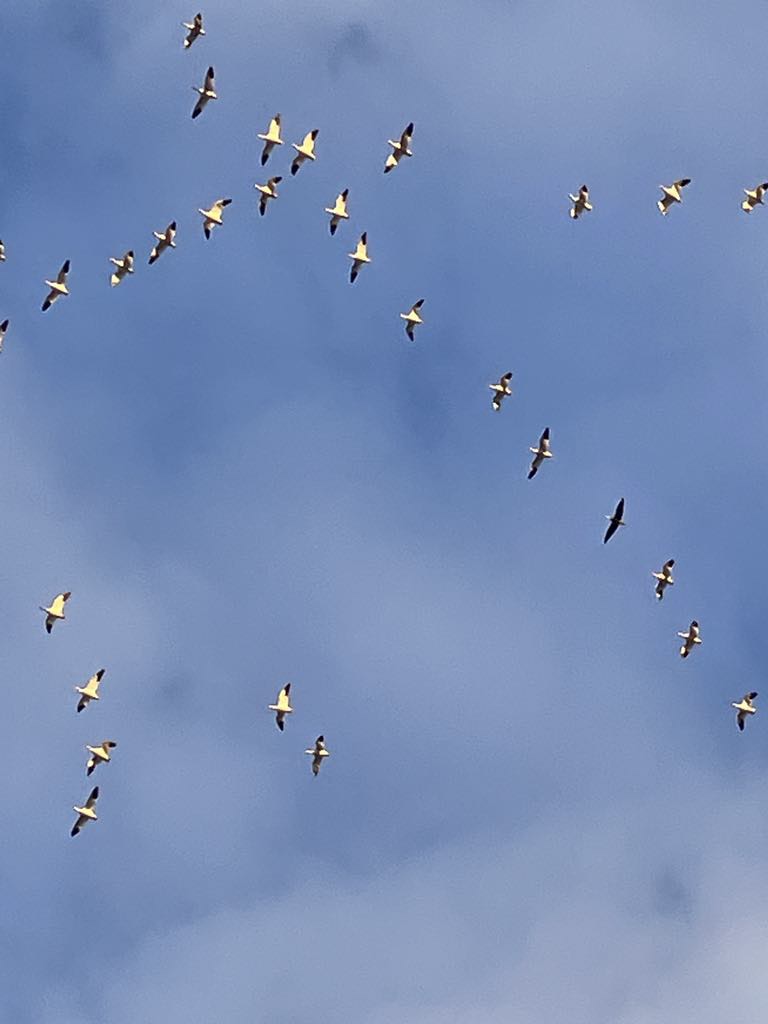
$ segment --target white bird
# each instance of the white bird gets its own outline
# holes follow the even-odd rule
[[[397,166],[402,157],[406,156],[409,157],[413,155],[410,149],[414,128],[414,125],[412,121],[403,131],[399,140],[388,140],[388,145],[392,146],[392,153],[387,157],[384,169],[384,174],[388,173]]]
[[[291,165],[291,176],[295,175],[305,160],[315,161],[316,157],[314,151],[315,143],[319,130],[315,129],[306,134],[303,140],[300,144],[291,144],[297,154]]]
[[[331,755],[325,747],[324,735],[317,736],[314,748],[306,749],[304,754],[313,756],[311,768],[314,776],[318,775],[322,761],[326,757]]]
[[[739,730],[743,731],[745,726],[746,716],[756,714],[757,710],[753,705],[753,701],[758,695],[757,691],[752,691],[744,696],[740,702],[732,702],[731,706],[737,710],[737,715],[736,719]]]
[[[514,373],[508,372],[500,377],[499,381],[488,386],[494,393],[492,399],[492,406],[495,411],[499,411],[504,398],[513,394],[510,383]]]
[[[279,692],[275,704],[269,705],[268,708],[276,712],[276,725],[280,731],[284,731],[284,723],[285,715],[294,712],[290,704],[290,695],[291,683],[287,683]]]
[[[87,762],[87,776],[90,776],[98,764],[111,762],[110,750],[116,747],[116,742],[111,740],[104,740],[100,745],[96,746],[86,745],[85,749],[90,753],[90,757]]]
[[[1,239],[0,242],[0,262],[5,261],[6,257],[5,252],[5,248],[4,244]]]
[[[334,235],[341,220],[349,219],[349,215],[347,211],[347,202],[349,190],[348,187],[336,197],[334,207],[330,208],[325,208],[325,212],[331,216],[329,228],[332,236]]]
[[[367,252],[367,232],[363,232],[358,243],[354,253],[349,253],[348,257],[353,261],[350,273],[350,283],[354,283],[363,265],[371,262]]]
[[[674,580],[671,571],[675,564],[675,559],[669,559],[664,564],[662,568],[659,572],[652,572],[652,576],[657,580],[655,591],[656,596],[659,601],[663,599],[664,591],[667,586],[674,585]]]
[[[746,198],[742,203],[741,207],[744,212],[749,213],[758,205],[763,204],[765,194],[768,189],[768,182],[756,185],[753,190],[743,190]]]
[[[40,610],[46,612],[45,628],[49,635],[56,620],[65,620],[64,608],[66,603],[71,596],[71,592],[64,592],[55,596],[49,607],[40,606]]]
[[[577,195],[569,194],[569,198],[573,204],[570,210],[570,217],[577,220],[581,214],[585,212],[591,212],[593,208],[589,200],[589,191],[588,186],[582,184]]]
[[[424,322],[420,314],[421,308],[425,300],[421,298],[413,305],[407,313],[400,313],[399,316],[406,322],[405,329],[407,335],[411,341],[415,341],[414,332],[416,326]]]
[[[700,637],[700,629],[697,621],[693,619],[687,632],[678,632],[676,635],[685,641],[681,647],[679,652],[681,657],[687,658],[695,645],[699,645],[703,642]]]
[[[209,240],[213,227],[222,224],[223,210],[232,203],[232,198],[223,198],[218,200],[208,209],[198,209],[198,212],[204,217],[203,227],[205,238]]]
[[[101,681],[106,669],[101,669],[91,676],[84,687],[74,687],[75,692],[81,695],[77,707],[78,714],[85,709],[92,700],[100,700],[98,692]]]
[[[110,257],[110,261],[116,269],[111,275],[110,281],[112,287],[116,286],[129,274],[134,274],[134,251],[128,250],[121,259]]]
[[[177,230],[176,221],[172,221],[167,227],[165,232],[152,231],[156,241],[149,258],[149,265],[153,264],[167,248],[176,248],[175,237]]]
[[[182,27],[186,28],[188,31],[183,43],[184,48],[187,49],[194,43],[199,36],[204,36],[206,33],[203,27],[203,18],[201,13],[197,13],[192,22],[182,22]]]
[[[75,837],[87,823],[92,820],[97,820],[97,816],[94,808],[99,796],[99,787],[95,786],[92,790],[84,806],[83,807],[77,806],[73,808],[78,815],[78,817],[71,831],[71,836]]]
[[[261,156],[261,165],[264,166],[267,162],[272,151],[275,145],[283,145],[283,140],[281,137],[281,114],[277,113],[271,120],[268,129],[266,133],[259,133],[257,137],[265,142]]]
[[[266,213],[267,205],[269,201],[278,197],[278,193],[276,187],[282,180],[282,176],[274,176],[268,180],[266,184],[262,185],[257,183],[253,186],[261,193],[259,204],[259,211],[262,216]]]
[[[539,468],[545,460],[554,457],[550,449],[550,428],[546,427],[539,440],[539,446],[528,448],[534,455],[528,475],[529,480],[535,476]]]
[[[662,199],[657,201],[657,205],[662,215],[666,215],[669,209],[673,204],[682,202],[682,189],[690,183],[691,179],[686,178],[684,179],[679,179],[669,186],[660,185],[663,195]]]
[[[9,325],[9,319],[6,319],[0,323],[0,352],[2,352],[4,339],[8,329]]]
[[[209,100],[214,100],[218,98],[214,86],[214,69],[211,65],[207,71],[204,83],[202,87],[192,87],[194,91],[198,93],[198,99],[192,113],[192,119],[197,118],[206,106]]]
[[[62,266],[55,281],[45,280],[45,284],[48,285],[50,290],[42,306],[42,310],[45,311],[61,296],[65,296],[69,294],[67,283],[67,277],[70,267],[70,261],[66,260]]]

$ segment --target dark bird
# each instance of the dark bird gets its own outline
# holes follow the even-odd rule
[[[625,503],[623,496],[619,501],[614,512],[611,516],[604,517],[610,521],[604,536],[603,543],[607,543],[616,532],[620,526],[626,525],[623,520],[623,516]]]

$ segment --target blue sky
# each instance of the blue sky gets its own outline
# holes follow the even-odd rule
[[[20,1024],[297,1023],[321,1017],[366,1024],[753,1023],[768,1011],[762,968],[768,827],[761,810],[767,772],[761,713],[738,735],[729,702],[760,686],[764,559],[754,556],[768,504],[759,440],[765,432],[767,211],[740,213],[741,190],[768,178],[759,100],[767,82],[757,3],[731,13],[685,3],[422,3],[207,3],[205,37],[184,53],[180,23],[194,8],[132,0],[118,7],[78,1],[69,14],[42,0],[3,11],[3,159],[0,165],[0,317],[12,319],[0,365],[5,710],[0,735],[6,827],[0,853],[0,1019]],[[260,133],[279,109],[287,143],[318,127],[317,161],[290,179],[287,145],[267,167],[287,176],[266,217],[257,216]],[[113,763],[97,770],[100,822],[71,840],[72,806],[88,794],[83,744],[117,739]],[[414,120],[414,157],[385,178],[386,140]],[[71,258],[70,295],[43,316],[44,281]],[[73,686],[105,666],[102,700],[78,717]],[[67,621],[46,636],[37,605],[71,588]],[[178,249],[147,268],[152,232],[176,218]],[[193,91],[212,62],[220,98],[192,123]],[[527,482],[528,448],[549,424],[555,458]],[[691,176],[683,205],[659,217],[657,184]],[[266,706],[290,679],[296,709],[281,736]],[[350,288],[346,254],[367,229],[373,262]],[[323,208],[349,186],[351,219],[330,239]],[[222,195],[234,200],[208,243],[196,211]],[[136,250],[136,275],[110,290],[108,257]],[[683,663],[674,633],[698,618],[705,644]],[[677,585],[656,605],[650,572],[674,556]],[[515,394],[495,416],[486,385],[511,368]],[[332,756],[316,781],[302,752],[323,731]],[[628,527],[603,548],[604,516],[624,494]],[[595,212],[572,224],[566,195],[587,181]],[[410,345],[397,314],[423,296],[425,324]]]

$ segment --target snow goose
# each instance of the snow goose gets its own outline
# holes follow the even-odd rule
[[[569,198],[573,204],[570,210],[570,217],[575,220],[579,218],[583,212],[591,212],[593,207],[589,201],[589,191],[588,186],[582,184],[577,195],[569,194]]]
[[[6,319],[0,323],[0,352],[2,352],[4,340],[9,326],[9,319]]]
[[[495,411],[499,411],[504,398],[513,394],[510,383],[514,373],[508,372],[500,377],[499,381],[488,386],[494,393],[492,397],[492,406]]]
[[[111,762],[110,750],[116,747],[116,742],[111,740],[104,740],[100,745],[96,746],[86,745],[85,749],[89,752],[90,756],[87,762],[87,776],[91,775],[98,764]]]
[[[92,790],[84,806],[74,806],[74,811],[79,815],[71,831],[71,836],[76,836],[87,823],[92,820],[97,820],[97,815],[95,811],[95,806],[99,796],[99,787],[95,786]]]
[[[550,427],[544,429],[539,441],[539,446],[528,448],[534,455],[528,474],[528,480],[532,479],[536,474],[539,468],[545,460],[554,457],[550,449]]]
[[[686,178],[684,179],[679,179],[669,186],[659,185],[664,197],[657,201],[658,208],[662,215],[666,215],[669,209],[673,204],[682,202],[682,189],[690,183],[691,179]]]
[[[42,305],[42,310],[45,311],[61,296],[65,296],[69,294],[67,283],[67,277],[70,267],[70,261],[66,260],[62,266],[55,281],[45,280],[45,284],[48,285],[50,290]]]
[[[40,610],[46,612],[45,627],[48,634],[51,633],[53,626],[56,621],[65,619],[64,608],[66,603],[71,596],[71,592],[64,592],[55,596],[49,607],[40,606]]]
[[[5,248],[4,244],[1,239],[0,242],[0,262],[5,261],[6,257],[5,252]]]
[[[213,227],[222,224],[223,209],[232,203],[232,198],[223,198],[218,200],[208,209],[198,209],[198,212],[204,217],[203,226],[204,234],[206,239],[210,238]]]
[[[118,285],[129,274],[134,274],[134,251],[128,250],[121,259],[110,257],[110,261],[116,269],[112,272],[110,280],[112,288]]]
[[[347,188],[336,197],[335,203],[333,208],[325,208],[325,212],[330,215],[331,219],[329,224],[330,234],[334,235],[341,220],[349,219],[349,215],[347,211],[347,204],[349,189]]]
[[[261,156],[261,165],[264,166],[267,162],[272,151],[275,145],[283,145],[283,141],[281,137],[281,114],[277,113],[271,120],[267,132],[258,134],[258,138],[264,141],[264,145]]]
[[[274,176],[268,180],[267,184],[255,184],[254,187],[260,192],[259,211],[262,216],[266,213],[267,206],[269,201],[278,197],[278,193],[276,187],[282,180],[282,176]]]
[[[662,568],[659,572],[652,572],[652,576],[657,580],[655,591],[656,596],[659,601],[663,600],[664,591],[667,586],[674,585],[674,580],[671,571],[675,564],[675,559],[669,559],[664,564]]]
[[[202,87],[192,87],[194,91],[198,93],[198,99],[193,110],[192,115],[193,119],[197,118],[201,113],[207,104],[209,100],[214,100],[218,98],[214,86],[214,69],[211,65],[207,71],[204,83]]]
[[[623,496],[619,501],[612,515],[604,517],[609,520],[609,524],[605,532],[603,543],[607,543],[620,527],[626,525],[623,520],[623,516],[625,503]]]
[[[314,776],[318,776],[323,759],[331,755],[325,746],[324,735],[317,736],[314,748],[306,749],[305,752],[306,755],[311,755],[313,759],[311,767]]]
[[[189,49],[198,37],[206,35],[206,33],[203,27],[203,20],[202,13],[197,13],[192,22],[182,22],[182,27],[186,28],[188,32],[184,40],[183,45],[185,49]]]
[[[291,165],[291,176],[295,175],[303,163],[307,160],[314,161],[316,158],[314,150],[316,140],[319,130],[315,129],[306,134],[301,144],[292,144],[297,154]]]
[[[758,710],[754,707],[753,702],[758,695],[757,691],[752,691],[744,696],[739,703],[733,702],[731,706],[737,710],[737,718],[736,716],[737,725],[740,731],[744,730],[747,715],[754,715]]]
[[[388,145],[392,147],[392,153],[387,157],[384,169],[384,174],[388,173],[397,166],[403,156],[411,157],[412,153],[410,149],[414,128],[413,121],[403,131],[399,140],[388,140]]]
[[[81,695],[77,707],[78,714],[85,709],[92,700],[100,700],[98,692],[101,681],[106,669],[101,669],[91,676],[84,687],[74,687],[75,692]]]
[[[350,272],[350,283],[354,283],[363,265],[371,262],[367,252],[367,232],[363,232],[358,242],[354,253],[349,253],[348,256],[353,262]]]
[[[687,632],[678,632],[676,635],[684,641],[679,653],[682,658],[687,658],[695,646],[699,645],[703,642],[700,637],[700,628],[697,621],[693,619]]]
[[[746,198],[742,203],[741,207],[744,212],[749,213],[758,205],[763,204],[765,194],[768,189],[768,182],[756,185],[753,190],[743,190]]]
[[[285,715],[292,713],[293,709],[290,704],[290,695],[291,683],[287,683],[279,692],[275,704],[268,706],[269,710],[276,711],[276,725],[280,731],[284,731],[284,723]]]
[[[408,337],[411,341],[415,341],[414,332],[416,326],[423,323],[423,319],[420,315],[420,311],[425,299],[420,299],[413,305],[407,313],[399,313],[399,317],[405,321],[405,330]]]
[[[149,258],[149,265],[152,265],[167,248],[176,248],[175,237],[177,229],[176,221],[172,221],[163,233],[152,231],[156,241]]]

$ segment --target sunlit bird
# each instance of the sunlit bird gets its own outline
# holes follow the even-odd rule
[[[408,337],[411,341],[415,341],[414,332],[416,326],[424,322],[420,315],[420,311],[425,300],[421,298],[413,305],[407,313],[399,313],[399,317],[405,321],[405,330]]]
[[[492,397],[492,406],[495,411],[499,411],[504,398],[513,394],[510,384],[513,376],[513,372],[508,372],[500,377],[499,381],[488,386],[494,393]]]
[[[768,188],[768,182],[756,185],[753,190],[749,190],[743,189],[745,198],[741,205],[742,210],[747,213],[751,213],[757,205],[763,205],[765,193]]]
[[[663,598],[665,587],[674,585],[674,579],[671,571],[675,564],[675,559],[669,559],[664,564],[661,570],[657,572],[652,572],[652,576],[657,580],[655,591],[656,597],[660,602]]]
[[[358,242],[354,253],[349,253],[348,256],[353,262],[350,272],[350,283],[354,283],[363,265],[371,262],[367,250],[367,232],[363,232]]]
[[[550,427],[544,429],[539,441],[538,447],[532,447],[528,449],[534,454],[528,474],[528,480],[532,479],[536,474],[538,470],[545,460],[554,457],[550,449]]]
[[[286,715],[293,712],[290,702],[290,697],[291,683],[286,683],[284,687],[280,690],[275,704],[269,705],[268,708],[276,712],[276,725],[280,731],[284,731],[284,720]]]
[[[747,716],[756,714],[758,710],[754,707],[753,702],[758,696],[757,691],[752,691],[744,696],[740,702],[732,702],[732,707],[737,710],[736,722],[740,731],[744,730]]]
[[[213,227],[221,225],[223,221],[223,212],[226,207],[232,203],[232,198],[222,198],[213,203],[211,207],[207,209],[198,209],[198,211],[203,217],[203,226],[204,234],[206,239],[210,238]]]
[[[693,619],[687,632],[678,632],[677,636],[685,642],[681,645],[679,653],[682,658],[687,658],[696,645],[700,645],[703,642],[700,637],[700,628],[697,621]]]
[[[156,242],[151,252],[148,263],[152,265],[167,248],[176,248],[175,237],[177,229],[176,221],[172,221],[163,233],[153,231]]]
[[[691,183],[691,179],[686,178],[684,179],[679,179],[669,186],[660,185],[659,187],[663,194],[662,199],[657,201],[658,208],[662,215],[666,215],[668,211],[673,204],[682,202],[682,189]]]
[[[110,257],[110,261],[116,269],[111,274],[110,282],[112,287],[119,285],[122,280],[129,274],[134,274],[134,251],[128,250],[121,259]]]
[[[97,820],[97,815],[95,811],[95,807],[99,796],[99,787],[95,786],[92,790],[84,806],[74,806],[74,811],[79,815],[70,833],[71,836],[75,837],[88,822]]]
[[[184,48],[188,50],[197,38],[206,34],[203,25],[203,18],[201,13],[197,13],[192,22],[182,22],[182,27],[186,28],[188,31],[183,43]]]
[[[208,68],[203,86],[201,87],[194,86],[192,90],[198,93],[198,99],[193,110],[192,115],[193,119],[197,118],[210,100],[214,100],[218,98],[215,90],[214,79],[214,69],[212,66]]]
[[[347,188],[338,195],[332,208],[325,208],[325,212],[331,216],[329,227],[331,236],[335,234],[341,220],[349,219],[349,214],[347,210],[347,204],[349,189]]]
[[[320,130],[316,129],[307,133],[300,144],[293,143],[292,146],[296,151],[297,154],[291,165],[291,175],[295,175],[303,163],[307,160],[313,161],[316,159],[315,152],[315,142]]]
[[[274,176],[264,185],[256,183],[254,187],[260,192],[259,211],[262,216],[266,213],[268,202],[277,198],[278,194],[276,187],[282,180],[282,176]]]
[[[65,615],[64,610],[66,603],[71,596],[71,592],[64,592],[55,596],[49,607],[40,606],[40,610],[46,612],[45,627],[48,634],[51,633],[54,623],[58,620],[65,620]]]
[[[573,204],[569,210],[571,219],[577,219],[585,212],[591,212],[593,208],[589,200],[589,191],[588,186],[582,184],[577,195],[569,194],[569,198]]]
[[[67,285],[67,278],[70,268],[70,260],[66,260],[62,266],[55,281],[45,280],[50,290],[42,305],[42,310],[47,311],[59,297],[69,295],[69,291]]]
[[[264,141],[264,145],[261,156],[261,165],[264,166],[267,162],[274,146],[279,145],[283,145],[283,140],[281,137],[281,114],[277,112],[270,122],[268,129],[266,133],[259,133],[257,137]]]
[[[74,687],[75,692],[80,694],[80,699],[77,705],[77,712],[79,713],[86,708],[91,701],[98,701],[100,698],[98,693],[101,681],[105,673],[105,669],[101,669],[91,676],[84,687]]]
[[[604,517],[609,520],[609,524],[605,532],[603,543],[607,543],[620,527],[626,525],[623,520],[625,501],[623,496],[619,501],[612,515]]]
[[[87,762],[87,776],[91,775],[97,765],[104,763],[109,763],[111,759],[110,750],[116,747],[116,742],[111,740],[104,740],[100,745],[96,746],[86,745],[85,749],[89,752],[90,756]]]
[[[384,174],[388,173],[397,166],[403,156],[411,157],[412,153],[410,149],[414,128],[413,121],[403,131],[399,140],[388,140],[388,145],[392,147],[392,153],[387,157],[384,169]]]
[[[331,755],[325,747],[324,735],[317,736],[314,748],[306,749],[305,752],[306,755],[311,755],[313,759],[311,766],[314,777],[318,775],[323,759]]]

